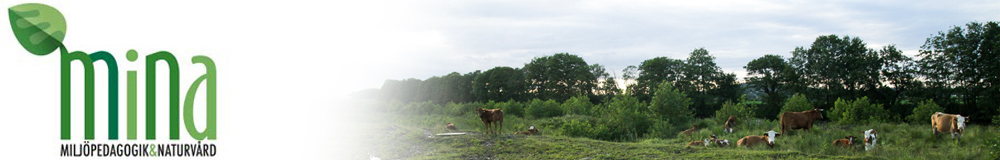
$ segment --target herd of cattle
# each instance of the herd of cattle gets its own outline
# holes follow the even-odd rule
[[[737,146],[743,146],[747,148],[751,148],[758,145],[766,145],[773,148],[775,143],[775,137],[785,134],[788,130],[803,129],[808,133],[812,127],[814,122],[824,118],[821,113],[824,109],[815,109],[811,110],[798,112],[785,112],[780,115],[780,133],[772,130],[759,135],[752,135],[742,138],[737,141]],[[942,133],[950,133],[953,138],[961,139],[961,135],[965,127],[965,123],[968,117],[955,114],[950,114],[937,112],[931,115],[931,124],[934,135]],[[487,128],[487,134],[494,133],[500,134],[503,122],[503,112],[499,109],[487,109],[479,108],[475,110]],[[711,135],[709,139],[704,139],[701,141],[693,141],[687,144],[689,146],[709,146],[724,147],[730,146],[730,142],[725,139],[718,139],[716,135]],[[869,150],[873,149],[877,141],[877,133],[874,129],[870,129],[863,132],[863,139],[865,150]],[[833,146],[839,146],[852,147],[857,136],[848,135],[843,139],[837,139],[832,142]],[[731,115],[726,121],[723,129],[725,133],[733,133],[737,118]],[[528,131],[520,131],[513,134],[535,135],[539,130],[532,125]],[[691,129],[686,130],[679,133],[685,135],[690,136],[698,129],[698,125],[693,125]],[[448,123],[447,128],[451,130],[457,130],[453,123]]]

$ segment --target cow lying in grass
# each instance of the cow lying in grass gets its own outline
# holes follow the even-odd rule
[[[848,135],[850,136],[846,136],[845,139],[838,139],[833,141],[833,145],[836,146],[842,146],[846,147],[855,145],[854,144],[854,140],[857,138],[853,136]]]
[[[687,146],[700,146],[705,145],[703,146],[708,147],[710,143],[711,145],[711,140],[709,139],[705,139],[701,141],[693,141],[687,144]]]
[[[530,126],[529,130],[527,131],[522,131],[516,132],[513,134],[519,134],[530,135],[537,134],[538,130],[534,126]]]
[[[864,132],[864,139],[865,149],[866,151],[874,148],[875,145],[877,140],[877,132],[873,130],[875,129],[871,129]]]
[[[820,119],[824,119],[821,113],[824,109],[814,109],[809,111],[797,112],[785,112],[780,115],[780,120],[781,134],[785,134],[786,130],[803,129],[809,133],[813,125],[813,122]]]
[[[452,130],[457,130],[457,129],[454,124],[450,123],[449,122],[446,126],[447,129]]]
[[[739,140],[738,139],[737,145],[740,146],[744,146],[747,148],[751,148],[756,145],[765,144],[769,146],[771,148],[773,148],[774,144],[775,137],[782,135],[775,131],[771,130],[771,131],[766,132],[761,136],[747,136]]]
[[[711,137],[710,141],[716,145],[718,147],[726,147],[730,145],[730,142],[728,140],[724,139],[719,139],[715,136],[717,135],[711,135]]]
[[[489,109],[477,108],[476,110],[479,116],[486,126],[487,128],[487,134],[492,133],[491,130],[496,132],[498,135],[502,129],[503,117],[503,112],[499,109]]]
[[[696,129],[697,131],[698,126],[697,125],[693,125],[692,128],[684,131],[680,132],[680,134],[685,134],[683,135],[691,136]]]
[[[941,133],[951,133],[952,138],[956,138],[956,134],[959,141],[960,140],[965,127],[965,123],[968,118],[957,114],[950,114],[939,112],[937,112],[931,116],[933,131],[935,136]]]
[[[724,132],[727,133],[732,133],[733,131],[733,127],[735,124],[737,120],[738,119],[734,116],[730,116],[725,123]]]

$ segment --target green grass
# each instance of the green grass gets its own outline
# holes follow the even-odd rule
[[[776,121],[761,121],[757,122],[742,120],[737,124],[735,133],[729,134],[723,133],[721,124],[711,119],[701,119],[696,122],[701,128],[691,136],[682,135],[669,139],[643,139],[636,142],[613,142],[563,136],[559,134],[557,128],[539,128],[542,134],[537,136],[512,135],[513,132],[526,130],[528,126],[541,127],[539,123],[548,119],[533,120],[510,116],[505,118],[503,135],[484,135],[485,127],[475,116],[403,116],[386,114],[387,121],[377,123],[386,134],[376,136],[374,142],[384,144],[371,149],[371,154],[384,159],[553,159],[582,159],[586,158],[607,159],[822,159],[990,159],[986,141],[999,135],[994,127],[972,125],[968,126],[961,141],[956,141],[946,134],[934,136],[928,124],[898,124],[838,125],[834,123],[817,123],[809,134],[802,130],[795,130],[776,138],[776,145],[772,148],[761,146],[750,149],[735,146],[738,139],[750,135],[760,135],[769,130],[780,131]],[[850,135],[861,137],[866,129],[874,129],[879,132],[880,139],[875,149],[871,151],[865,151],[860,139],[855,141],[856,145],[852,148],[831,146],[832,141]],[[732,146],[725,148],[686,147],[687,142],[708,138],[712,133],[731,142]],[[457,125],[460,131],[474,134],[458,136],[427,136],[435,133],[452,132],[443,128],[448,121]]]

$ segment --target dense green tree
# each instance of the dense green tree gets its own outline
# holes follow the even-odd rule
[[[524,66],[529,91],[533,91],[535,97],[545,100],[555,100],[561,102],[575,95],[594,95],[593,92],[597,87],[597,77],[592,71],[592,66],[588,65],[583,59],[578,56],[566,53],[559,53],[549,56],[537,57]]]
[[[481,102],[491,101],[489,100],[498,101],[506,101],[510,100],[523,101],[523,96],[527,91],[526,84],[526,80],[524,76],[524,72],[520,69],[508,67],[496,67],[479,74],[473,82],[473,87],[472,92],[477,96],[477,100]]]
[[[687,125],[693,118],[694,114],[694,110],[690,107],[692,103],[691,98],[684,92],[674,88],[674,86],[669,82],[664,81],[657,86],[649,106],[649,110],[654,116],[660,120],[666,121],[672,124],[679,125]]]
[[[875,50],[867,48],[866,44],[859,38],[847,36],[841,38],[835,35],[819,36],[808,49],[797,47],[793,52],[793,57],[789,60],[792,65],[797,68],[802,77],[802,81],[806,83],[807,87],[818,90],[807,92],[819,101],[820,108],[830,108],[835,99],[842,97],[852,99],[866,95],[864,92],[873,91],[879,87],[880,70],[879,55]]]
[[[944,104],[947,112],[969,115],[976,121],[987,121],[989,117],[996,114],[996,109],[1000,96],[1000,71],[1000,29],[997,22],[989,22],[985,23],[971,22],[962,27],[956,26],[949,30],[940,32],[932,37],[928,38],[918,54],[921,59],[917,61],[920,68],[920,76],[926,80],[928,89],[923,93],[932,93],[931,97]],[[952,97],[956,97],[959,104],[951,104]]]
[[[664,81],[672,82],[676,82],[681,79],[684,65],[685,65],[683,60],[673,59],[666,57],[657,57],[643,61],[638,67],[634,67],[638,73],[635,77],[635,84],[629,86],[629,91],[641,101],[647,101],[651,100],[652,91],[658,85]]]
[[[763,115],[777,115],[781,111],[781,107],[788,94],[788,89],[794,78],[794,72],[790,65],[781,56],[769,54],[753,60],[743,67],[748,72],[748,76],[745,78],[750,87],[757,89],[763,92],[761,99],[763,103],[759,108],[759,113]],[[771,116],[763,116],[766,118],[775,118]]]

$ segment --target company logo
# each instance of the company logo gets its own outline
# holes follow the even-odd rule
[[[108,140],[119,143],[119,128],[126,128],[125,140],[134,140],[138,139],[137,82],[138,71],[134,70],[126,70],[126,117],[124,127],[119,126],[119,74],[118,62],[110,52],[99,51],[88,54],[82,51],[69,52],[63,40],[66,35],[67,27],[64,16],[56,9],[48,5],[36,3],[25,3],[8,8],[11,27],[15,36],[22,47],[30,53],[40,56],[48,55],[58,49],[60,58],[60,139],[71,141],[74,135],[71,131],[71,123],[76,116],[71,114],[71,83],[75,77],[71,77],[71,62],[78,61],[82,63],[83,72],[84,110],[82,117],[84,123],[82,137],[85,141],[81,143],[62,144],[60,152],[61,156],[76,157],[153,157],[161,156],[172,157],[214,156],[216,152],[216,144],[200,142],[204,140],[216,140],[216,66],[211,58],[199,55],[191,58],[193,64],[205,66],[206,72],[191,82],[185,95],[182,110],[178,61],[172,53],[165,51],[155,52],[144,57],[145,69],[145,133],[144,140],[155,140],[157,127],[156,118],[160,114],[156,114],[156,74],[158,61],[167,63],[169,95],[169,111],[168,118],[169,140],[179,141],[181,136],[181,121],[189,136],[199,142],[183,144],[174,143],[166,144],[93,143],[95,131],[95,91],[94,64],[98,61],[105,62],[108,73],[108,105],[107,116]],[[205,127],[199,128],[195,125],[194,114],[194,105],[198,87],[205,85]],[[128,62],[143,63],[135,50],[128,50],[125,55]]]

